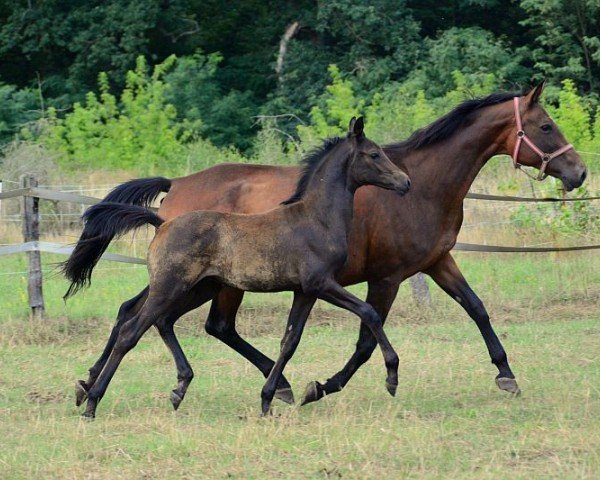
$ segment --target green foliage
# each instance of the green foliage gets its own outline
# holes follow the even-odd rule
[[[27,124],[35,120],[39,117],[40,107],[36,94],[32,91],[28,89],[18,89],[14,86],[0,83],[0,144],[6,143],[12,139],[15,133],[27,126]]]
[[[597,79],[600,75],[600,3],[596,0],[521,0],[520,5],[528,15],[522,22],[524,26],[529,27],[534,34],[537,47],[531,50],[531,58],[535,61],[535,70],[555,83],[566,78],[572,78],[584,91],[599,93],[600,83]]]
[[[422,68],[414,74],[420,79],[428,93],[433,96],[441,96],[456,86],[455,72],[460,72],[465,78],[465,83],[473,84],[486,82],[492,72],[498,84],[521,81],[527,78],[525,69],[520,66],[521,56],[510,50],[503,41],[499,40],[490,32],[477,27],[465,28],[458,28],[454,27],[444,31],[434,40],[426,39],[425,43],[428,53],[428,59],[422,63]]]
[[[339,69],[336,65],[330,65],[329,70],[332,81],[326,88],[317,105],[310,110],[311,126],[298,125],[298,133],[304,144],[311,145],[317,143],[318,139],[341,135],[347,131],[349,119],[359,115],[364,105],[364,100],[357,99],[351,80],[342,79]]]
[[[76,103],[72,113],[67,114],[64,119],[58,118],[56,111],[49,110],[49,125],[41,140],[60,155],[58,160],[60,165],[68,169],[84,167],[93,168],[116,168],[133,169],[142,173],[167,172],[177,170],[183,161],[184,148],[182,143],[188,135],[182,124],[177,122],[176,109],[165,101],[165,92],[168,87],[163,80],[166,71],[174,65],[175,57],[170,57],[161,64],[155,66],[151,75],[147,74],[147,66],[143,57],[138,57],[136,69],[127,73],[126,87],[118,98],[109,92],[108,76],[104,73],[99,76],[99,96],[92,92],[87,93],[85,104]]]

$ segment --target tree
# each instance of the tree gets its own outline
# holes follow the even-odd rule
[[[537,47],[531,50],[531,57],[535,63],[535,69],[555,84],[566,78],[571,78],[587,92],[600,93],[600,83],[597,79],[600,74],[600,2],[596,0],[521,0],[520,6],[527,12],[527,17],[521,23],[534,31]]]

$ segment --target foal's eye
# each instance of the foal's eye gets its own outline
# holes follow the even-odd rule
[[[379,153],[375,152],[370,154],[370,158],[375,159],[379,158],[380,157]]]
[[[540,127],[543,132],[550,132],[552,130],[552,126],[549,124],[545,124]]]

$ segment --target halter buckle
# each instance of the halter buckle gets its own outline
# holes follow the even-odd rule
[[[521,138],[522,138],[526,135],[525,134],[524,130],[521,130],[517,131],[517,136]]]
[[[547,153],[544,153],[542,157],[542,162],[544,163],[548,163],[551,159],[551,155]]]

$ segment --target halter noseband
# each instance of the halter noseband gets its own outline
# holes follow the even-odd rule
[[[520,97],[514,97],[513,99],[515,116],[517,128],[517,137],[512,157],[514,167],[520,169],[531,178],[540,181],[544,180],[546,178],[545,171],[548,164],[551,160],[574,148],[571,144],[568,144],[551,153],[545,153],[537,147],[525,133],[523,129],[519,108]],[[518,157],[522,141],[524,142],[541,158],[542,162],[538,176],[536,177],[521,169],[522,165],[518,161]]]

